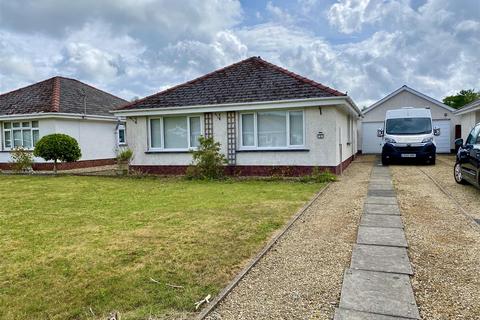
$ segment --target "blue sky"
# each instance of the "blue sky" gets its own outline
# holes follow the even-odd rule
[[[91,0],[73,1],[51,0],[0,0],[0,93],[57,75],[76,78],[128,99],[145,96],[245,58],[255,55],[341,91],[347,91],[359,106],[367,106],[392,91],[405,84],[439,99],[465,88],[480,89],[480,0],[284,0],[278,1],[194,0]]]

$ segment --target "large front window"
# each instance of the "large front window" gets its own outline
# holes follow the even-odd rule
[[[299,147],[304,145],[304,118],[303,111],[257,111],[259,112],[243,113],[240,115],[241,139],[241,148],[282,148]]]
[[[152,118],[149,120],[150,142],[150,149],[155,150],[186,150],[190,148],[196,148],[199,144],[198,140],[201,134],[201,120],[200,116],[170,116],[166,117]]]
[[[33,149],[39,139],[39,130],[38,121],[20,121],[16,122],[3,122],[3,134],[4,148],[8,150],[15,148]]]

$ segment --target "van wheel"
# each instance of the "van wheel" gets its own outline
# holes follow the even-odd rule
[[[466,182],[463,178],[463,176],[461,168],[461,164],[457,162],[454,167],[454,177],[455,181],[459,184],[466,184]]]
[[[386,157],[382,156],[382,164],[383,166],[387,166],[389,165],[389,161]]]

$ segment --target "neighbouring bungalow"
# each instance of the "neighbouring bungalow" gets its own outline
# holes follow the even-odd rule
[[[228,160],[227,173],[239,175],[270,175],[274,174],[293,175],[309,174],[313,167],[325,168],[339,174],[352,160],[357,152],[357,122],[362,113],[348,95],[269,63],[259,57],[252,57],[193,80],[128,104],[114,111],[115,116],[126,117],[128,143],[134,154],[132,165],[133,169],[156,174],[183,174],[192,160],[191,150],[197,148],[199,135],[212,137],[221,144],[221,151]]]
[[[470,103],[459,109],[455,112],[456,116],[460,118],[461,124],[461,138],[466,139],[471,130],[478,123],[480,123],[480,98]]]
[[[11,151],[16,148],[21,148],[32,151],[37,141],[43,136],[54,133],[61,133],[69,135],[78,141],[82,154],[80,161],[60,164],[58,169],[68,169],[113,164],[118,146],[125,143],[125,126],[109,111],[119,106],[127,103],[127,101],[74,79],[55,77],[0,95],[0,144],[1,148],[0,157],[0,169],[10,169]],[[34,170],[49,170],[53,169],[53,164],[35,157]]]
[[[363,111],[364,115],[359,133],[360,147],[362,153],[367,153],[374,154],[381,153],[382,147],[382,138],[377,137],[377,129],[383,128],[386,112],[389,110],[406,107],[427,108],[431,110],[433,125],[439,127],[441,132],[440,136],[435,137],[435,141],[437,146],[437,153],[450,153],[455,149],[454,140],[460,137],[461,130],[458,118],[455,114],[455,110],[449,106],[416,90],[404,85],[372,105]]]

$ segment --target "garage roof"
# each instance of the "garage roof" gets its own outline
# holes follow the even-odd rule
[[[455,112],[458,116],[459,115],[480,110],[480,99],[479,99],[470,103],[459,109]]]
[[[441,102],[422,93],[407,86],[408,85],[403,85],[403,86],[386,96],[369,107],[363,111],[364,116],[366,114],[380,105],[384,102],[401,93],[405,91],[424,99],[434,104],[451,112],[455,112],[455,109]]]

